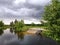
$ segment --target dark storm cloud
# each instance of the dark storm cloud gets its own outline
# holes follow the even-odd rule
[[[13,19],[11,20],[16,19],[23,19],[28,20],[32,19],[30,20],[34,19],[38,20],[39,19],[40,20],[44,11],[44,5],[47,4],[48,1],[46,0],[47,1],[43,0],[41,3],[38,1],[42,1],[40,0],[0,0],[0,18],[3,19]],[[44,3],[44,4],[42,3],[43,1]],[[44,1],[45,1],[46,2],[44,2]],[[38,3],[37,4],[37,2],[38,2]]]

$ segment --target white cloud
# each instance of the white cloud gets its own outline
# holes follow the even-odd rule
[[[19,15],[22,16],[28,16],[30,14],[35,12],[36,14],[37,10],[33,9],[23,8],[18,9],[15,11],[6,7],[2,7],[1,9],[0,7],[0,12],[9,13],[10,13],[17,16]]]
[[[42,23],[38,20],[34,19],[29,19],[31,20],[24,20],[25,24],[31,24],[32,22],[36,24],[40,24]]]
[[[20,3],[25,3],[27,1],[25,0],[15,0],[14,3],[14,4],[18,5]]]
[[[51,0],[15,0],[13,3],[15,6],[20,4],[27,3],[34,5],[42,5],[43,6],[49,3]]]
[[[16,14],[17,12],[11,9],[5,8],[4,9],[6,13]]]
[[[17,12],[18,15],[28,16],[30,14],[36,11],[35,9],[31,9],[25,8],[20,8],[22,9],[18,9]]]
[[[32,9],[24,8],[20,8],[22,9],[18,9],[17,11],[19,15],[24,15],[22,16],[26,15],[24,16],[28,15],[31,10]]]
[[[11,21],[15,21],[13,20],[15,19],[0,19],[0,22],[2,20],[4,23],[5,24],[9,25]]]
[[[16,14],[17,12],[6,7],[2,6],[0,8],[0,13],[7,13]]]
[[[28,3],[35,5],[46,5],[47,3],[51,1],[52,0],[28,0]]]
[[[4,11],[3,7],[0,7],[0,13],[4,12],[2,13],[4,13],[5,9]]]
[[[28,3],[36,5],[40,4],[40,1],[38,0],[28,0]]]

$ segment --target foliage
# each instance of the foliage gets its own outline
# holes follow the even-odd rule
[[[23,31],[26,31],[28,29],[25,25],[23,20],[19,21],[18,21],[14,23],[14,27],[15,31],[21,31],[19,32]]]
[[[13,21],[12,23],[11,21],[10,26],[13,27],[14,25]]]
[[[4,24],[1,20],[0,22],[0,29],[1,31],[4,27]]]
[[[50,35],[53,39],[58,41],[59,39],[60,41],[60,4],[59,0],[52,0],[52,3],[45,7],[44,18],[44,20],[46,20],[48,24],[48,29],[50,30],[50,34],[48,35],[48,32],[47,34],[49,37]]]
[[[17,23],[18,22],[16,18],[14,22],[15,23]]]
[[[4,24],[1,20],[0,22],[0,27],[3,27],[4,25]]]
[[[35,25],[32,21],[31,26],[35,26]]]

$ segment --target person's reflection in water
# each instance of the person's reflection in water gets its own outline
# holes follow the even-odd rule
[[[22,32],[15,32],[17,35],[19,40],[23,40],[24,38],[24,33]]]
[[[0,37],[3,33],[3,30],[4,29],[0,30]]]

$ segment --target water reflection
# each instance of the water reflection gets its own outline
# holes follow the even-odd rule
[[[13,29],[11,28],[10,27],[10,32],[13,33]]]
[[[23,40],[24,38],[24,33],[22,32],[17,32],[13,30],[15,29],[10,28],[10,32],[13,33],[15,33],[15,36],[16,34],[19,40]]]
[[[0,37],[3,33],[3,30],[0,30]]]
[[[8,29],[6,30],[4,32],[4,30],[0,33],[2,34],[4,35],[0,36],[0,45],[58,45],[55,43],[57,42],[49,38],[43,37],[39,36],[41,35],[36,35],[26,34],[23,32],[15,32],[14,30]],[[3,32],[4,33],[2,33],[2,32]]]
[[[23,40],[24,38],[24,33],[22,32],[15,32],[16,35],[17,33],[18,39]]]

